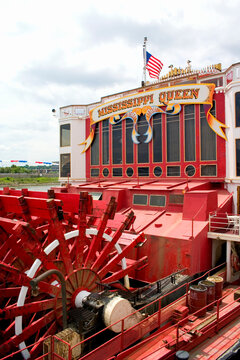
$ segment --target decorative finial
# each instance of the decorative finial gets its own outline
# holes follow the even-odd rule
[[[191,67],[190,63],[191,65],[191,60],[187,60],[187,65],[186,69],[189,73],[191,71]]]

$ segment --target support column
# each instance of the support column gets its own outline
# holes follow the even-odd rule
[[[227,282],[230,282],[231,278],[231,241],[228,240],[226,246],[226,260],[227,276]]]

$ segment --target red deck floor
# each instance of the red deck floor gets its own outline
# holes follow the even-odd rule
[[[240,329],[239,310],[240,305],[238,301],[234,301],[234,295],[232,291],[238,287],[230,287],[224,289],[223,293],[224,297],[219,309],[219,320],[225,322],[219,327],[219,331],[217,331],[216,313],[217,307],[215,306],[213,310],[207,311],[205,316],[194,320],[189,321],[182,327],[179,328],[180,340],[180,348],[189,351],[190,356],[189,360],[199,359],[203,360],[208,359],[215,360],[235,343],[240,337]],[[176,331],[175,327],[172,327],[162,332],[151,337],[142,344],[136,346],[124,356],[124,354],[118,356],[119,359],[143,360],[173,359],[175,355]],[[232,322],[229,316],[234,309],[238,311],[232,318]],[[193,331],[199,329],[200,331],[198,336],[192,336]],[[167,339],[172,346],[169,347],[164,344]],[[183,335],[182,340],[181,339],[181,334]]]
[[[204,360],[208,359],[209,360],[215,360],[228,349],[235,344],[238,339],[240,339],[240,320],[238,317],[237,319],[221,330],[220,329],[219,333],[208,339],[203,343],[190,352],[190,360],[198,359]]]

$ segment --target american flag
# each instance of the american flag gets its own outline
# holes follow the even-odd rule
[[[153,56],[148,52],[146,52],[146,69],[148,70],[150,78],[156,78],[158,79],[163,66],[163,63],[158,59]]]

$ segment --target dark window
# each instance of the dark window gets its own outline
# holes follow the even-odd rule
[[[71,127],[70,124],[65,124],[60,126],[60,147],[69,146],[71,145],[70,140],[71,131]]]
[[[149,161],[149,144],[143,142],[146,140],[147,136],[145,134],[148,128],[148,124],[146,120],[144,115],[141,115],[138,119],[138,124],[137,129],[138,127],[138,133],[141,135],[137,137],[139,142],[141,142],[137,145],[138,153],[138,162],[139,164],[144,163],[148,163]]]
[[[126,163],[128,164],[132,164],[134,160],[133,157],[133,146],[132,135],[133,125],[133,121],[129,119],[126,119],[125,123],[126,127]]]
[[[216,134],[210,127],[207,122],[207,121],[204,109],[204,105],[200,105],[200,112],[201,132],[201,160],[216,160]],[[215,110],[214,106],[211,110],[212,115],[216,116],[215,115]],[[215,106],[215,101],[214,104]]]
[[[117,176],[115,177],[119,176],[122,176],[122,168],[113,168],[112,172],[113,176]]]
[[[133,170],[130,166],[129,169],[128,167],[126,171],[127,175],[128,176],[130,177],[133,176],[134,171]]]
[[[139,167],[138,170],[138,174],[139,178],[141,176],[149,176],[149,167]]]
[[[240,92],[237,92],[235,95],[235,104],[236,120],[236,127],[240,127]]]
[[[194,166],[192,165],[188,165],[185,170],[186,175],[189,176],[194,176],[196,172],[196,170]]]
[[[134,194],[133,197],[133,204],[138,205],[147,205],[148,197],[147,195],[139,194]]]
[[[154,175],[158,177],[162,175],[162,168],[159,166],[158,166],[154,168]]]
[[[179,161],[180,159],[180,145],[179,134],[180,136],[179,129],[179,114],[175,115],[167,115],[167,160],[168,162]]]
[[[201,165],[201,176],[216,176],[216,165]]]
[[[102,164],[107,165],[105,164],[109,164],[109,120],[107,119],[102,121]]]
[[[112,155],[113,161],[112,159],[113,164],[122,164],[122,122],[119,123],[114,125],[112,125]]]
[[[106,168],[104,168],[103,171],[103,176],[106,177],[109,175],[109,170]]]
[[[167,166],[167,176],[180,176],[180,166]]]
[[[162,162],[162,121],[161,114],[157,114],[153,116],[153,162]]]
[[[93,141],[91,145],[91,165],[99,165],[99,123],[97,123],[95,129],[95,135]]]
[[[195,159],[195,106],[193,105],[185,105],[184,108],[184,114],[185,134],[185,161],[194,161]]]
[[[170,194],[169,199],[169,203],[172,204],[183,204],[184,199],[184,195],[180,194]]]
[[[97,169],[93,168],[92,170],[91,168],[91,177],[99,177],[99,169]]]
[[[236,176],[240,176],[240,139],[236,139]]]
[[[166,196],[162,195],[151,195],[150,198],[150,206],[155,206],[164,207],[166,203]]]
[[[61,154],[60,157],[60,177],[67,177],[71,176],[70,169],[70,155],[69,153],[67,154]]]

